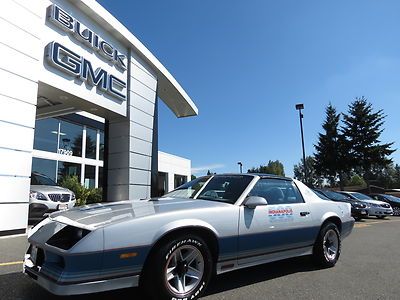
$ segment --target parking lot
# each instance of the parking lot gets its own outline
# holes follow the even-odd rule
[[[386,220],[379,220],[372,218],[356,223],[353,233],[343,243],[342,254],[336,267],[329,269],[319,269],[314,267],[308,257],[297,258],[246,269],[219,276],[212,282],[204,299],[286,299],[290,298],[305,299],[399,299],[400,291],[400,262],[398,258],[400,253],[400,217],[392,217]],[[46,292],[21,273],[21,260],[26,244],[26,236],[21,237],[0,239],[0,299],[61,299]],[[127,289],[125,290],[104,293],[83,297],[69,297],[69,299],[101,299],[116,298],[144,299],[139,289]]]

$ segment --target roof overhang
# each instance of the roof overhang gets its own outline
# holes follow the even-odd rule
[[[178,117],[183,117],[194,116],[198,114],[198,109],[194,103],[182,87],[162,64],[129,30],[103,7],[100,4],[93,0],[68,0],[95,21],[100,24],[103,28],[109,32],[129,48],[133,49],[140,58],[149,65],[150,68],[155,72],[158,81],[157,88],[157,95],[173,112]]]

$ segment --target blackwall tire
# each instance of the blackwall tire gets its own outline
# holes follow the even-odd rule
[[[143,275],[142,285],[147,295],[154,299],[168,299],[173,300],[188,299],[196,299],[202,295],[206,288],[210,280],[213,273],[213,259],[210,251],[204,240],[197,236],[193,235],[185,235],[178,238],[168,241],[157,250],[148,265]]]
[[[340,233],[337,227],[334,223],[326,223],[321,229],[319,233],[318,237],[314,245],[313,252],[313,258],[315,263],[319,266],[326,268],[335,266],[340,256],[341,250],[341,238]]]

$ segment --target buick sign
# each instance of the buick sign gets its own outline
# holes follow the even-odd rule
[[[118,67],[124,70],[127,69],[125,61],[126,61],[126,56],[118,52],[116,48],[109,43],[102,39],[95,33],[89,29],[85,27],[81,23],[59,7],[53,4],[49,9],[49,17],[50,21],[63,30],[73,35],[77,39],[96,51],[105,58],[111,61]]]

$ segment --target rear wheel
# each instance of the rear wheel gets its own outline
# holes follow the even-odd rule
[[[206,244],[200,237],[192,235],[185,235],[166,243],[154,254],[144,272],[143,285],[148,295],[155,299],[196,299],[203,293],[211,277],[213,266],[212,256]]]
[[[329,222],[322,227],[320,231],[317,239],[314,245],[313,254],[314,261],[319,265],[323,267],[333,267],[338,260],[341,252],[341,242],[339,230],[335,224]]]
[[[384,216],[377,216],[378,219],[384,219],[386,217]]]

